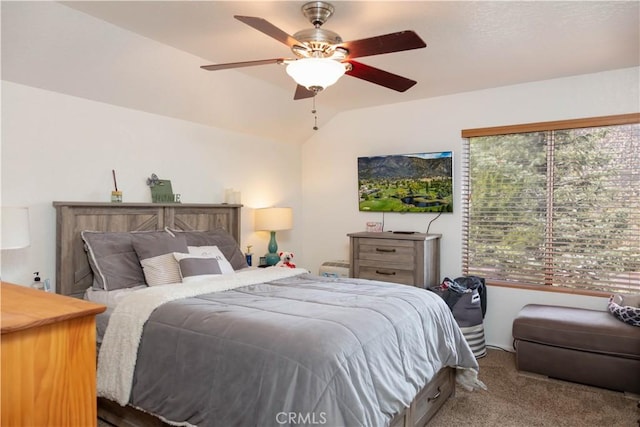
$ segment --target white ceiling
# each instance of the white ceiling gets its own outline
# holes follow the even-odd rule
[[[335,15],[323,26],[340,34],[345,41],[354,40],[404,30],[415,30],[427,44],[428,48],[362,58],[358,61],[419,81],[417,85],[403,94],[346,75],[316,98],[323,119],[343,111],[513,84],[628,67],[640,65],[640,2],[636,1],[519,1],[515,2],[497,1],[334,1]],[[130,31],[201,58],[201,65],[292,56],[287,46],[234,19],[233,15],[260,16],[289,34],[311,26],[299,11],[303,2],[275,1],[72,1],[65,5]],[[257,116],[244,118],[266,128],[253,130],[275,139],[306,138],[311,134],[310,100],[292,101],[295,85],[281,65],[265,65],[248,68],[210,72],[201,71],[212,81],[234,78],[233,94],[260,102],[263,110],[277,110],[278,114],[270,117],[269,123],[261,123]],[[248,84],[256,79],[287,94],[284,98],[270,99],[258,96],[254,84]]]

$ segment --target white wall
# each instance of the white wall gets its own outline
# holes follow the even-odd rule
[[[348,258],[348,233],[363,230],[365,221],[383,219],[381,214],[357,212],[356,158],[360,155],[454,150],[455,182],[460,183],[460,129],[635,112],[640,110],[638,68],[629,69],[486,90],[344,113],[326,125],[300,148],[267,140],[7,82],[2,82],[2,206],[29,206],[31,215],[32,246],[27,249],[2,252],[2,280],[28,284],[34,271],[55,280],[55,215],[51,204],[53,200],[108,201],[112,185],[111,170],[115,169],[126,202],[150,202],[150,192],[144,181],[152,172],[173,182],[174,191],[182,194],[183,202],[222,202],[224,188],[233,187],[242,191],[243,203],[249,208],[277,205],[295,208],[294,231],[277,233],[281,249],[295,251],[297,263],[315,272],[324,260]],[[563,304],[604,309],[604,299],[491,287],[489,291],[489,310],[485,323],[488,343],[509,348],[511,344],[511,321],[525,303]],[[457,207],[453,214],[443,215],[432,224],[431,232],[443,234],[441,249],[441,276],[457,276],[461,272],[460,192],[456,184]],[[385,214],[386,228],[424,231],[433,214]],[[258,255],[266,251],[267,233],[253,233],[252,209],[243,209],[241,245],[253,244]]]
[[[55,212],[52,201],[109,201],[113,186],[111,170],[115,169],[125,202],[151,202],[150,191],[145,179],[155,172],[161,179],[171,179],[174,193],[181,193],[183,203],[223,203],[225,187],[241,190],[243,205],[241,246],[254,245],[253,252],[259,255],[266,252],[268,232],[253,232],[253,208],[272,206],[290,206],[294,208],[294,230],[277,233],[280,248],[302,254],[300,226],[301,222],[300,149],[294,146],[165,117],[2,81],[2,141],[1,164],[2,206],[29,206],[31,223],[31,244],[29,248],[2,252],[1,269],[2,280],[29,285],[36,270],[55,284]]]
[[[343,113],[326,125],[302,147],[302,167],[304,219],[303,245],[307,267],[316,272],[323,261],[348,258],[348,232],[364,231],[366,221],[382,221],[382,213],[358,213],[356,157],[368,155],[450,150],[454,151],[455,199],[454,213],[440,216],[432,225],[430,232],[444,234],[441,243],[441,276],[458,277],[461,273],[460,157],[462,129],[629,113],[640,111],[639,67],[497,88]],[[503,347],[511,347],[511,323],[516,313],[524,304],[534,302],[606,309],[604,298],[582,297],[546,292],[537,292],[491,287],[488,291],[489,312],[485,320],[486,336],[489,343]],[[384,215],[385,229],[424,231],[435,214],[388,214]]]
[[[256,136],[261,139],[284,140],[295,143],[305,139],[312,133],[308,109],[299,107],[292,99],[294,87],[284,72],[279,76],[289,84],[283,88],[235,70],[212,73],[200,69],[200,65],[213,63],[211,59],[204,59],[129,31],[69,7],[64,2],[48,1],[14,1],[0,3],[2,23],[2,79],[8,81],[165,116],[176,118]],[[291,122],[310,122],[309,126],[297,126],[288,128],[286,133],[282,132],[282,108]],[[264,98],[279,108],[265,108]],[[324,118],[332,115],[330,109],[323,108]],[[279,67],[273,66],[273,73]]]
[[[112,188],[111,169],[115,169],[126,202],[151,201],[145,180],[152,172],[172,181],[175,192],[181,193],[184,202],[222,202],[224,188],[233,187],[243,192],[242,245],[253,244],[257,256],[266,251],[267,234],[253,232],[252,208],[274,205],[294,207],[294,230],[277,234],[281,249],[295,251],[298,264],[316,272],[324,260],[348,258],[348,233],[363,230],[366,221],[383,219],[381,214],[357,212],[356,157],[363,155],[453,150],[457,203],[454,214],[443,215],[433,223],[430,232],[443,234],[441,245],[441,276],[458,276],[461,270],[460,172],[460,129],[636,112],[640,110],[638,67],[634,68],[491,89],[343,113],[326,123],[301,147],[277,142],[262,136],[250,136],[180,120],[181,111],[199,108],[203,112],[202,123],[212,124],[205,116],[214,114],[222,123],[254,131],[257,124],[244,123],[243,109],[255,107],[250,100],[237,98],[230,87],[197,73],[201,59],[158,44],[55,3],[8,2],[3,10],[3,50],[1,183],[3,207],[21,205],[30,207],[32,244],[28,249],[2,252],[1,279],[28,284],[34,271],[55,280],[55,231],[54,200],[107,201]],[[603,308],[604,299],[491,287],[489,291],[489,311],[486,321],[488,343],[509,347],[511,320],[522,305],[533,302]],[[157,99],[157,115],[80,98],[94,96],[97,87],[110,89],[99,93],[131,92],[131,103],[122,104],[135,109],[141,99]],[[425,231],[432,214],[386,214],[386,228]],[[290,98],[290,94],[243,76],[238,84],[255,85],[264,96]],[[165,92],[184,94],[171,112]],[[46,74],[55,75],[55,93],[35,87],[47,87]],[[279,112],[271,108],[261,120],[268,122]],[[190,81],[196,81],[195,89],[184,87]],[[111,97],[97,98],[111,103]]]
[[[152,173],[172,181],[174,192],[181,194],[183,203],[222,203],[224,187],[242,191],[242,249],[251,244],[256,257],[266,252],[268,233],[253,233],[253,208],[277,205],[294,207],[294,231],[277,233],[280,247],[302,257],[302,246],[294,244],[301,220],[300,147],[256,133],[256,129],[269,129],[279,113],[276,109],[261,110],[255,94],[274,100],[292,98],[290,92],[237,73],[227,73],[224,80],[215,78],[199,68],[206,60],[130,32],[56,2],[4,2],[2,6],[2,206],[28,206],[31,214],[31,248],[1,252],[1,279],[24,284],[30,283],[35,271],[40,271],[43,278],[55,279],[55,216],[51,201],[108,201],[112,187],[111,169],[115,169],[125,202],[150,202],[150,192],[144,181]],[[248,124],[244,112],[260,110],[259,118]],[[241,97],[236,89],[241,86],[252,95],[249,99]],[[242,129],[242,134],[222,129]]]

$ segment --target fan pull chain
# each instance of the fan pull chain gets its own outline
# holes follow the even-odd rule
[[[313,99],[313,104],[311,112],[314,114],[314,123],[313,130],[318,130],[317,121],[318,118],[316,112],[317,112],[315,103],[316,99],[316,97],[315,93],[312,99]]]

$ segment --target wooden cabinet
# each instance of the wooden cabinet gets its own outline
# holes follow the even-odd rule
[[[1,388],[1,402],[0,425],[8,426],[95,426],[97,421],[95,315],[105,310],[104,306],[90,302],[2,282],[1,287]]]
[[[409,234],[396,234],[388,232],[377,233],[373,232],[348,233],[350,240],[350,277],[378,280],[411,285],[423,288],[438,284],[440,279],[439,263],[440,265],[439,246],[441,235],[417,233]]]
[[[56,292],[61,294],[82,297],[85,290],[92,285],[92,275],[85,251],[81,242],[81,232],[85,230],[95,230],[115,232],[162,230],[166,227],[179,230],[213,230],[221,227],[238,239],[240,235],[239,211],[242,205],[221,204],[129,203],[56,202],[52,202],[56,212],[57,247],[56,252]]]

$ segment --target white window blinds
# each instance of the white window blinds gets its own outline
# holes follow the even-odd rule
[[[513,127],[462,131],[466,138],[463,151],[463,274],[482,276],[491,282],[556,286],[581,290],[613,292],[640,291],[640,124],[640,114],[568,122],[551,122],[546,130],[543,123]]]

